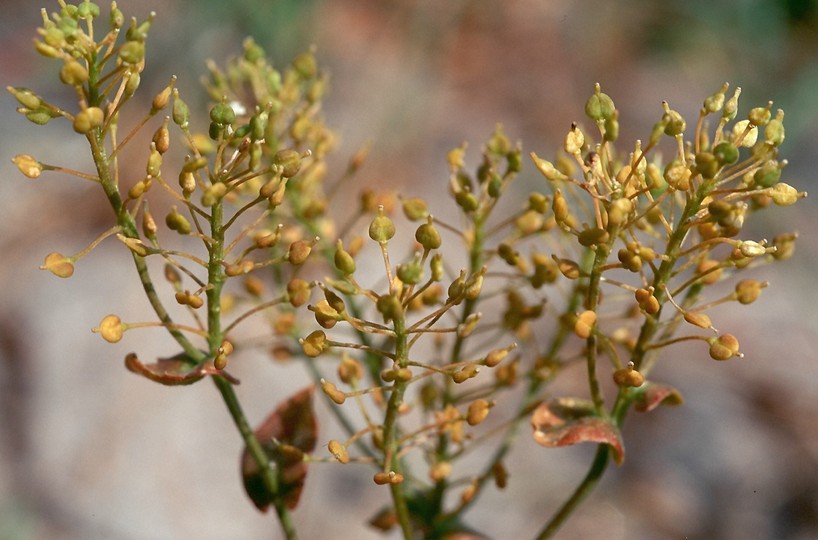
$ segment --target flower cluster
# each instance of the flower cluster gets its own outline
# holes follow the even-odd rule
[[[42,268],[64,279],[74,275],[76,262],[107,238],[116,237],[132,256],[137,276],[156,315],[155,322],[125,322],[116,314],[106,315],[94,331],[115,344],[131,329],[160,326],[173,336],[181,351],[146,365],[132,352],[125,357],[126,369],[164,385],[189,385],[208,378],[216,385],[246,446],[241,462],[245,491],[261,511],[273,506],[287,538],[297,537],[290,511],[297,506],[311,461],[335,461],[367,467],[374,483],[388,487],[392,499],[370,522],[383,530],[398,526],[405,537],[439,538],[472,533],[462,517],[488,486],[504,489],[509,479],[505,461],[521,424],[530,420],[534,440],[545,447],[598,442],[597,455],[583,483],[541,531],[540,538],[552,536],[612,461],[623,463],[625,452],[620,429],[627,413],[682,402],[679,392],[651,376],[665,349],[679,341],[702,340],[710,357],[720,361],[743,356],[735,334],[718,331],[707,310],[724,303],[753,304],[768,283],[738,276],[761,264],[787,259],[794,253],[795,233],[784,233],[769,239],[745,237],[745,221],[772,205],[789,206],[805,195],[782,181],[783,112],[768,103],[739,116],[740,88],[728,96],[727,84],[705,100],[693,128],[666,102],[648,138],[618,150],[619,110],[597,84],[584,109],[592,129],[573,124],[553,161],[529,154],[546,182],[523,198],[513,182],[524,168],[523,150],[498,126],[481,150],[478,165],[470,170],[466,144],[448,152],[448,193],[438,214],[424,198],[363,190],[357,210],[337,216],[331,201],[361,167],[367,151],[361,150],[330,186],[325,158],[335,141],[321,117],[321,101],[327,85],[311,50],[300,55],[283,72],[275,69],[252,39],[244,42],[242,55],[222,68],[210,63],[205,87],[213,104],[201,116],[191,112],[172,80],[153,98],[142,119],[120,136],[119,113],[139,90],[153,17],[129,22],[113,2],[103,37],[94,37],[101,9],[89,0],[72,5],[60,0],[60,12],[44,15],[35,48],[61,64],[60,81],[76,93],[78,106],[62,108],[26,88],[9,88],[27,119],[40,126],[63,118],[87,141],[95,172],[79,172],[20,154],[12,160],[28,179],[59,171],[98,184],[114,212],[111,227],[78,254],[47,254]],[[239,381],[225,370],[243,344],[237,327],[254,315],[266,314],[277,357],[301,358],[347,437],[325,442],[326,453],[314,452],[318,438],[312,388],[294,390],[255,431],[248,424],[233,388]],[[587,394],[544,399],[548,384],[577,363],[586,367]],[[149,124],[153,130],[138,177],[124,175],[119,156]],[[163,263],[164,288],[156,285],[148,260]],[[482,461],[464,466],[460,458],[479,446]],[[719,295],[715,283],[732,282],[728,293]],[[170,208],[159,220],[149,209]]]

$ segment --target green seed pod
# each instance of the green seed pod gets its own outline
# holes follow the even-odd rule
[[[345,275],[350,275],[354,273],[356,269],[356,264],[354,259],[351,254],[344,249],[343,242],[339,239],[336,245],[336,249],[334,257],[334,263],[337,269]]]
[[[45,33],[43,35],[43,39],[46,44],[50,46],[58,49],[62,49],[67,45],[64,32],[55,26],[45,29]]]
[[[729,165],[737,162],[739,157],[739,150],[732,142],[726,141],[722,141],[713,148],[713,154],[720,165]]]
[[[161,153],[156,149],[155,143],[152,143],[152,147],[146,167],[146,172],[148,176],[153,177],[159,177],[161,173],[162,157]]]
[[[104,122],[104,113],[99,107],[89,107],[79,112],[75,117],[73,124],[73,128],[77,133],[85,134],[98,127]]]
[[[681,114],[674,110],[669,109],[665,101],[666,111],[663,117],[663,123],[665,123],[664,133],[669,136],[675,136],[683,134],[687,124]]]
[[[281,177],[290,178],[296,175],[299,171],[301,167],[301,156],[297,151],[290,149],[282,149],[275,153],[273,160],[274,165],[282,167]]]
[[[175,205],[170,212],[166,215],[165,221],[168,228],[175,231],[181,235],[188,235],[193,231],[190,223],[183,215],[179,213]]]
[[[129,98],[133,96],[138,88],[141,82],[141,76],[138,71],[134,70],[135,71],[130,71],[125,75],[126,82],[124,90],[124,97]]]
[[[376,309],[383,317],[385,323],[403,317],[403,309],[400,301],[395,295],[389,294],[385,294],[378,297],[376,304]]]
[[[605,229],[599,228],[588,228],[590,229],[585,229],[579,233],[578,239],[580,244],[586,247],[607,243],[610,237],[609,233]]]
[[[612,117],[606,119],[604,123],[604,132],[603,141],[614,142],[618,139],[619,133],[618,111],[616,111]]]
[[[125,20],[123,12],[117,7],[112,6],[109,18],[109,22],[111,30],[117,30],[123,27]]]
[[[121,47],[119,53],[119,57],[124,64],[138,64],[145,58],[145,43],[142,41],[126,41]]]
[[[777,112],[776,117],[768,123],[765,129],[765,137],[766,143],[775,147],[779,146],[784,141],[785,135],[785,131],[783,123],[784,113],[780,108]]]
[[[729,120],[733,120],[737,114],[739,98],[742,90],[740,87],[737,87],[734,92],[733,96],[726,101],[723,108],[722,114],[722,118]]]
[[[696,170],[706,179],[711,179],[715,177],[721,167],[721,166],[715,155],[709,152],[701,152],[695,156]],[[670,181],[667,182],[672,185]]]
[[[430,251],[439,248],[442,242],[440,235],[433,223],[432,215],[427,218],[427,223],[422,224],[416,231],[415,236],[416,241],[423,247],[425,251]]]
[[[99,6],[92,2],[87,0],[85,0],[77,6],[77,13],[78,17],[86,19],[91,18],[95,18],[100,15],[100,11]]]
[[[448,288],[447,292],[448,296],[446,303],[452,303],[459,304],[462,300],[465,294],[466,285],[465,278],[465,271],[461,271],[459,277],[452,282]]]
[[[606,120],[612,117],[615,111],[615,107],[613,101],[607,94],[601,92],[601,86],[596,82],[594,93],[586,102],[585,107],[585,112],[588,117],[595,121]]]
[[[223,125],[229,125],[234,123],[236,119],[236,114],[232,107],[225,101],[223,101],[213,106],[210,111],[210,118],[212,122]]]
[[[411,221],[418,221],[427,218],[429,214],[427,202],[419,197],[415,197],[403,200],[402,206],[405,216]]]
[[[421,282],[423,279],[423,267],[421,266],[419,257],[415,257],[413,260],[405,264],[399,265],[396,273],[398,278],[404,283],[410,285],[414,285]]]
[[[458,205],[467,213],[475,211],[478,208],[479,204],[477,197],[469,191],[462,189],[455,192],[455,200]]]
[[[266,111],[261,111],[251,117],[249,125],[250,127],[250,136],[253,141],[256,141],[264,139],[269,121],[269,113]]]
[[[725,98],[725,94],[729,86],[726,82],[719,91],[710,96],[705,99],[703,107],[707,113],[714,113],[722,109],[724,102]]]
[[[296,56],[292,63],[292,65],[296,72],[304,79],[311,79],[316,77],[318,71],[315,57],[312,51],[307,51]]]
[[[47,110],[43,109],[32,111],[25,111],[25,109],[18,109],[18,111],[23,112],[28,120],[37,125],[44,125],[48,123],[52,118],[51,114]]]
[[[756,126],[761,127],[766,126],[769,122],[771,118],[771,113],[770,108],[772,103],[771,101],[767,107],[756,107],[752,109],[748,114],[748,119],[750,123]]]
[[[227,185],[220,182],[210,185],[205,191],[201,198],[201,204],[206,207],[211,207],[221,200],[227,192]]]
[[[782,168],[780,167],[778,162],[774,160],[768,160],[754,173],[753,180],[758,187],[767,188],[774,186],[780,180]]]
[[[185,102],[179,97],[178,89],[174,88],[172,92],[173,96],[172,119],[174,123],[183,129],[187,129],[189,121],[189,109]]]
[[[8,86],[7,89],[23,107],[33,110],[37,109],[42,105],[42,101],[40,97],[36,95],[30,90],[26,88]]]
[[[384,214],[383,206],[381,206],[378,211],[378,215],[374,218],[369,227],[369,235],[371,239],[381,244],[385,244],[387,242],[394,236],[396,231],[395,226],[391,219]]]
[[[439,253],[435,253],[432,257],[430,261],[431,278],[435,282],[441,281],[444,275],[443,260],[443,256]]]
[[[557,190],[554,195],[552,203],[552,208],[556,221],[561,224],[565,222],[569,216],[568,204],[565,198],[562,194],[560,190]]]

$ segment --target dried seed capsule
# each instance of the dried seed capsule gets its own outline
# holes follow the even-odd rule
[[[301,345],[306,356],[313,358],[318,356],[329,348],[329,344],[327,342],[326,336],[323,331],[318,330],[311,332],[307,337],[300,340]]]
[[[287,257],[290,264],[297,266],[303,264],[310,254],[313,246],[313,242],[305,240],[299,240],[292,243],[289,248]]]
[[[468,364],[458,371],[454,372],[452,375],[452,379],[455,383],[459,384],[465,382],[465,381],[474,377],[479,373],[479,367],[474,364]]]
[[[111,343],[115,343],[121,340],[124,334],[125,328],[121,320],[118,316],[111,314],[103,318],[98,327],[93,329],[94,333],[99,333],[105,340]]]
[[[735,294],[738,302],[744,305],[752,303],[760,296],[762,289],[767,286],[767,282],[762,282],[752,279],[745,279],[738,282],[735,287]]]
[[[577,336],[583,339],[587,339],[593,331],[593,328],[596,322],[597,318],[596,312],[590,310],[586,310],[578,316],[574,326],[574,331]]]
[[[328,449],[335,459],[341,463],[344,464],[348,463],[350,459],[349,455],[345,446],[337,440],[334,439],[329,441],[328,445]]]
[[[339,405],[342,405],[346,399],[346,395],[342,392],[331,382],[321,379],[320,383],[323,392],[334,402]]]
[[[74,266],[72,258],[68,257],[57,252],[54,252],[47,255],[43,264],[39,269],[47,270],[58,277],[65,278],[71,277],[74,272]]]
[[[615,371],[613,377],[614,381],[618,386],[625,387],[640,387],[644,382],[644,376],[634,368],[632,361],[627,368],[622,368]]]
[[[712,359],[722,361],[727,360],[733,357],[743,357],[743,354],[739,350],[739,343],[736,337],[731,334],[723,334],[723,335],[709,339],[708,342],[710,345],[709,353]]]
[[[472,426],[478,425],[480,423],[488,416],[492,404],[485,399],[478,399],[469,404],[467,415],[467,423]]]
[[[300,307],[310,300],[311,285],[306,281],[299,278],[295,278],[287,283],[287,291],[290,304],[294,307]]]

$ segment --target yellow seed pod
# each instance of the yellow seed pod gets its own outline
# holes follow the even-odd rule
[[[187,303],[191,308],[196,309],[200,308],[204,305],[204,300],[200,297],[192,294],[188,294]]]
[[[40,268],[41,269],[50,271],[53,274],[62,278],[68,278],[72,276],[74,272],[74,266],[72,258],[66,256],[57,252],[52,252],[46,256],[44,263]]]
[[[570,155],[580,154],[585,143],[584,135],[575,123],[571,125],[571,129],[565,137],[564,146],[565,151]]]
[[[94,328],[93,331],[100,334],[103,338],[110,343],[115,343],[121,340],[124,334],[125,328],[121,320],[118,316],[111,314],[103,318],[98,327]]]
[[[344,403],[346,399],[345,393],[337,389],[334,383],[321,379],[320,383],[323,392],[333,401],[337,404],[340,405]]]
[[[632,361],[627,367],[616,370],[613,375],[614,382],[621,387],[640,387],[644,382],[644,376],[634,368]]]
[[[697,312],[685,312],[684,319],[689,323],[702,328],[716,330],[713,328],[711,320],[709,316],[703,313]]]
[[[722,361],[727,360],[735,356],[739,357],[743,357],[743,354],[739,350],[739,343],[736,337],[731,334],[721,334],[723,335],[707,340],[710,345],[709,354],[715,360]]]
[[[391,484],[393,485],[400,484],[404,479],[403,475],[394,471],[390,471],[386,472],[379,472],[374,475],[373,479],[376,484],[381,485]]]
[[[290,245],[288,252],[287,258],[290,264],[297,266],[303,264],[310,255],[313,245],[312,241],[302,240],[297,240]]]
[[[745,305],[753,302],[761,295],[761,290],[767,286],[767,282],[762,282],[752,279],[746,279],[738,282],[735,287],[735,295],[738,302]]]
[[[335,459],[343,464],[349,463],[350,459],[348,452],[345,446],[337,440],[334,439],[329,441],[328,445],[328,449]]]
[[[73,124],[73,129],[78,133],[85,134],[98,127],[104,122],[104,114],[101,108],[95,107],[89,107],[79,112],[75,117]]]
[[[479,373],[479,367],[474,364],[468,364],[461,369],[457,371],[452,374],[452,379],[455,383],[459,384],[465,382],[465,381],[474,377]]]
[[[485,399],[477,399],[469,405],[467,413],[467,423],[472,426],[478,425],[480,423],[488,416],[492,404]]]
[[[246,292],[252,296],[258,298],[264,294],[265,290],[265,286],[263,281],[259,278],[255,276],[246,276],[243,282],[243,286]]]
[[[43,165],[30,155],[21,154],[15,156],[12,161],[22,174],[29,178],[33,179],[39,177],[44,168]]]
[[[574,332],[579,338],[586,339],[592,334],[593,328],[596,322],[597,318],[596,312],[590,310],[586,310],[579,315],[574,325]]]
[[[646,314],[655,315],[660,310],[660,304],[650,289],[639,288],[635,292],[635,297],[640,307]]]
[[[567,202],[560,190],[556,190],[552,203],[552,209],[557,223],[564,223],[569,215],[569,211]]]
[[[337,370],[338,374],[340,380],[347,384],[353,385],[358,381],[362,379],[364,375],[364,371],[362,365],[354,358],[347,354],[343,354]]]
[[[467,504],[473,499],[477,492],[478,486],[478,481],[475,479],[467,486],[461,494],[461,500],[462,504]]]
[[[719,262],[714,260],[704,259],[696,266],[696,272],[702,276],[700,282],[706,285],[710,285],[716,283],[720,278],[722,273],[722,269],[717,267],[719,266]]]
[[[323,331],[318,330],[311,332],[307,337],[299,340],[305,355],[312,358],[319,356],[322,353],[329,348],[329,344],[327,342],[326,336]]]
[[[311,291],[311,285],[306,281],[299,278],[295,278],[288,282],[287,287],[288,298],[290,303],[293,307],[299,307],[306,303],[309,299]]]
[[[205,191],[201,198],[201,204],[206,207],[211,207],[218,203],[225,195],[227,191],[227,185],[221,182],[219,182],[209,186]]]
[[[446,479],[451,475],[452,469],[452,464],[448,461],[440,461],[435,463],[430,467],[429,472],[430,479],[435,482],[439,482]]]

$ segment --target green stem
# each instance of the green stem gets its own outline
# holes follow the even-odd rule
[[[398,428],[397,424],[398,414],[408,383],[401,381],[394,381],[383,425],[383,443],[384,453],[388,461],[384,463],[384,467],[397,473],[401,472],[401,463],[397,456],[399,450],[398,445]],[[402,484],[390,484],[390,489],[397,518],[405,540],[411,540],[413,535],[409,511]],[[402,368],[407,366],[408,358],[408,342],[403,314],[393,320],[393,326],[396,337],[395,350],[397,362]]]
[[[569,498],[552,517],[549,521],[536,537],[537,540],[544,540],[552,537],[592,491],[598,483],[607,467],[610,455],[610,447],[606,444],[600,444],[590,468],[585,477]]]

